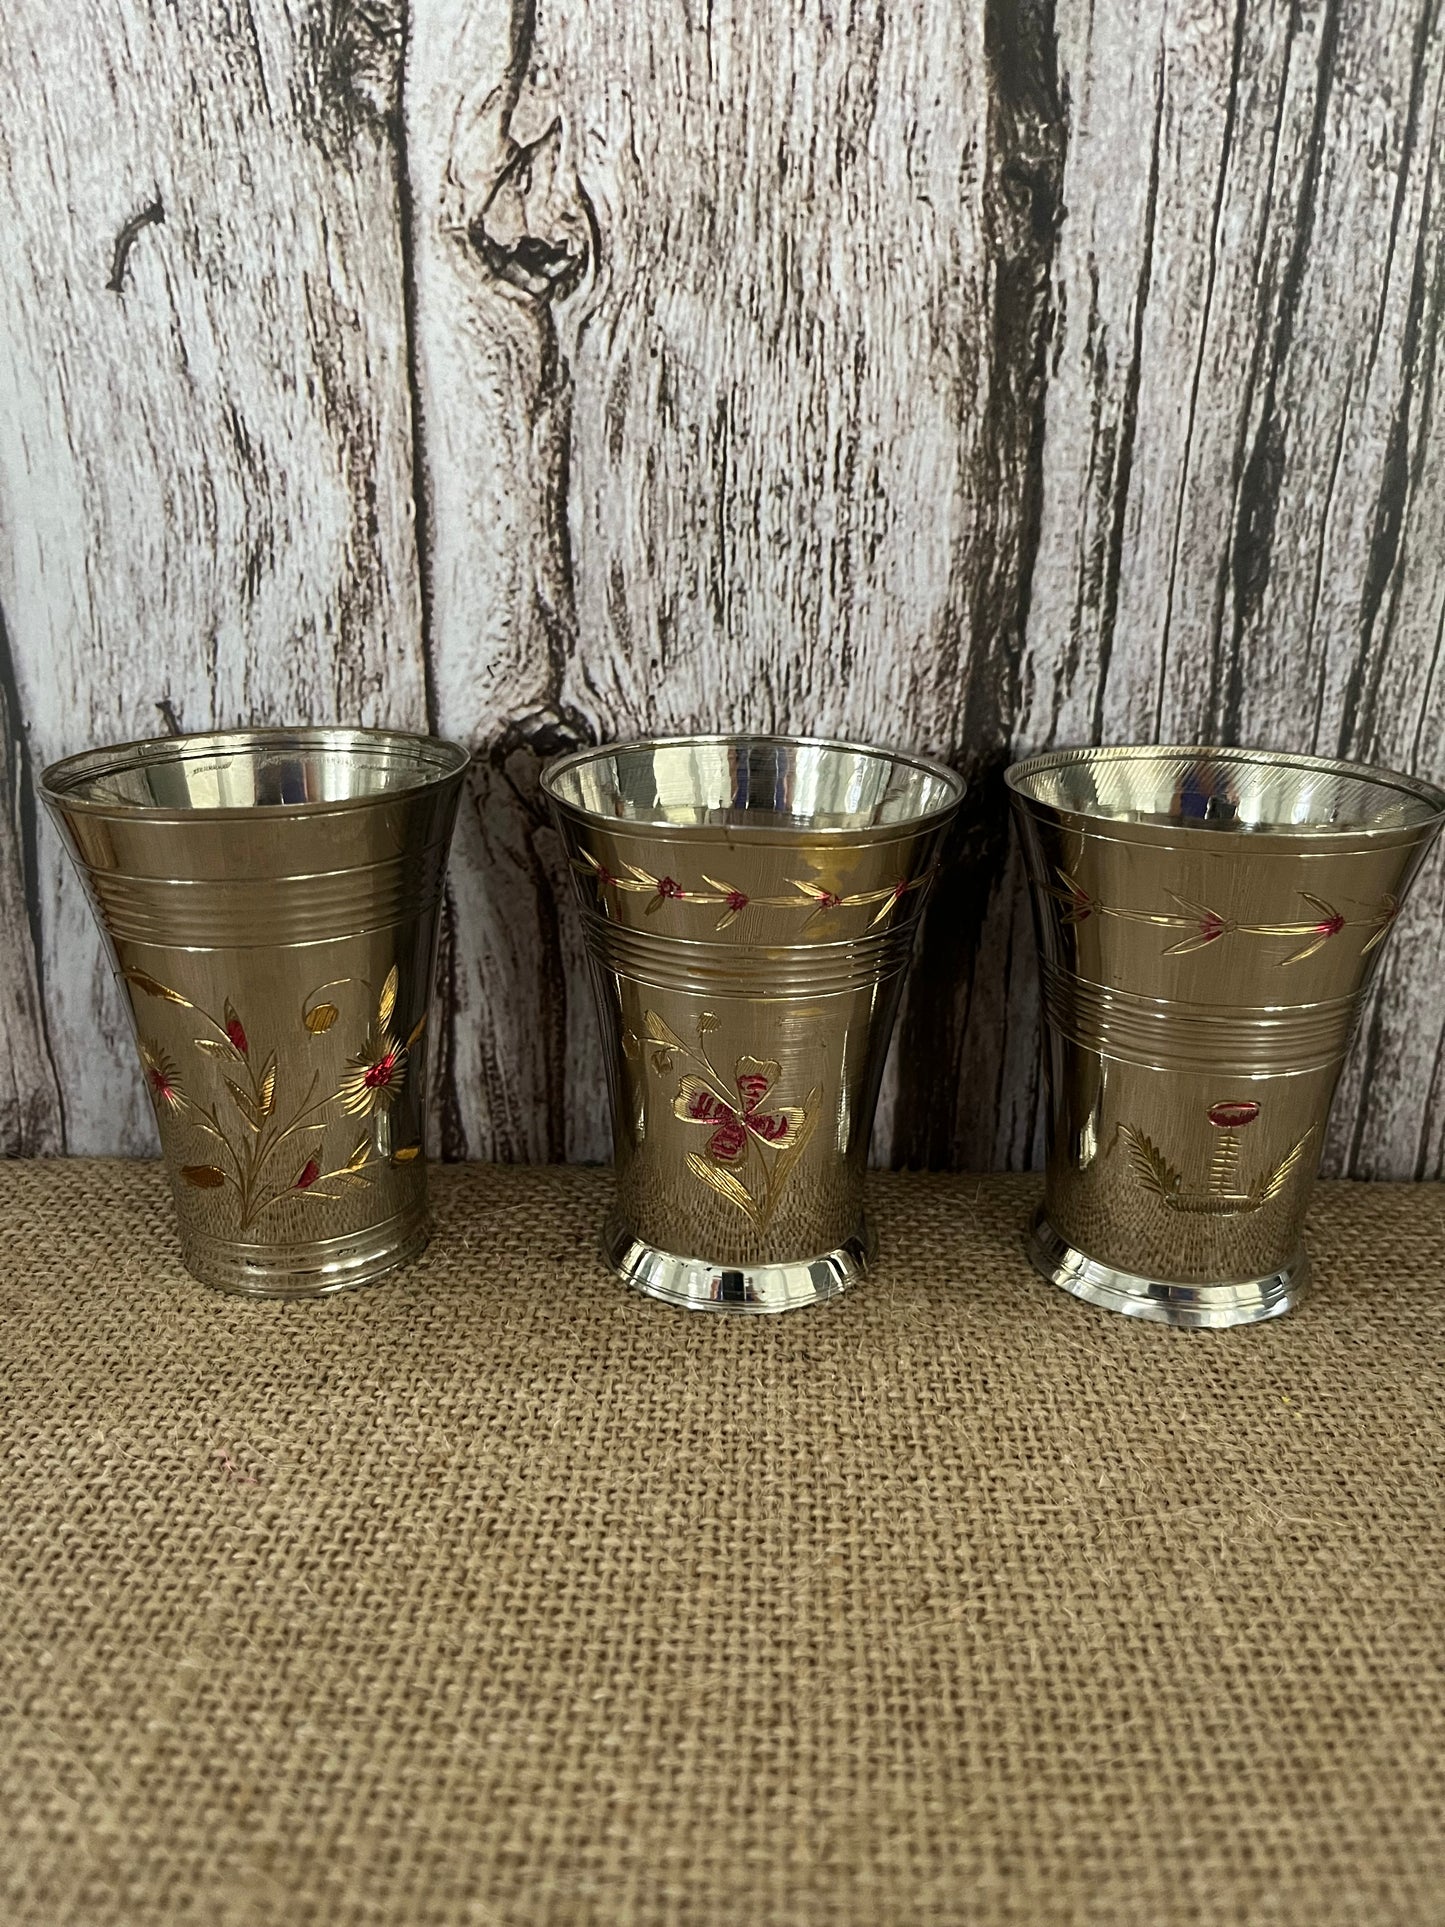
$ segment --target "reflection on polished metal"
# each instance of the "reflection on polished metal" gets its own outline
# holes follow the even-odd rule
[[[1413,876],[1445,818],[1445,792],[1407,776],[1336,761],[1234,748],[1144,747],[1061,750],[1017,764],[1007,773],[1033,894],[1041,963],[1049,1114],[1045,1202],[1029,1250],[1043,1275],[1084,1299],[1141,1317],[1196,1328],[1258,1322],[1291,1308],[1306,1282],[1301,1233],[1335,1087],[1366,988]]]
[[[214,732],[99,748],[51,766],[40,789],[85,882],[131,1011],[177,1209],[184,1263],[202,1281],[253,1296],[308,1296],[366,1282],[418,1254],[428,1241],[423,1146],[428,1016],[441,889],[467,752],[457,745],[395,732],[334,727]]]
[[[618,1200],[603,1241],[610,1262],[630,1284],[674,1304],[724,1311],[776,1312],[834,1297],[862,1273],[869,1250],[862,1215],[863,1173],[878,1087],[903,977],[944,833],[962,798],[962,781],[946,766],[866,747],[789,738],[738,736],[667,739],[575,752],[551,766],[543,778],[577,882],[602,1019],[613,1103]]]

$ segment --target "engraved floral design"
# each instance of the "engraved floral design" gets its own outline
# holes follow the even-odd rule
[[[187,1100],[181,1087],[173,1061],[157,1044],[143,1041],[139,1047],[148,1085],[158,1110],[163,1106],[169,1111],[177,1111],[185,1107]]]
[[[731,1164],[746,1156],[749,1132],[774,1148],[784,1148],[794,1140],[802,1124],[803,1112],[795,1106],[784,1106],[772,1113],[761,1109],[781,1070],[777,1063],[746,1056],[738,1060],[735,1076],[738,1098],[736,1107],[719,1098],[702,1076],[684,1076],[674,1104],[674,1114],[682,1120],[716,1126],[706,1145],[706,1154],[717,1161]]]
[[[1141,1185],[1170,1210],[1197,1215],[1232,1216],[1255,1212],[1278,1196],[1299,1163],[1314,1132],[1313,1126],[1293,1145],[1283,1159],[1248,1185],[1241,1186],[1238,1174],[1241,1133],[1258,1121],[1263,1107],[1254,1099],[1226,1099],[1209,1106],[1205,1118],[1220,1134],[1212,1154],[1206,1182],[1202,1187],[1186,1188],[1183,1174],[1143,1132],[1122,1123],[1118,1130],[1128,1149],[1130,1166]]]
[[[779,1063],[746,1054],[737,1059],[730,1079],[719,1072],[710,1055],[707,1037],[719,1028],[719,1018],[707,1011],[697,1017],[697,1046],[688,1046],[653,1009],[643,1013],[652,1070],[661,1077],[671,1074],[678,1060],[693,1067],[681,1076],[672,1104],[673,1115],[686,1124],[711,1127],[702,1151],[688,1151],[684,1162],[690,1174],[743,1212],[758,1229],[764,1228],[773,1216],[790,1173],[805,1150],[818,1121],[822,1092],[815,1087],[801,1106],[769,1102],[782,1073]]]
[[[650,895],[643,914],[652,916],[674,901],[714,906],[721,911],[714,928],[719,932],[731,926],[746,909],[809,911],[801,927],[808,931],[835,910],[874,908],[866,929],[878,928],[890,918],[903,898],[926,887],[934,873],[933,868],[913,878],[902,878],[873,890],[851,893],[830,887],[827,879],[789,879],[794,895],[752,896],[727,880],[702,874],[702,888],[686,886],[671,875],[656,875],[639,866],[624,864],[625,875],[615,875],[590,851],[584,850],[572,863],[579,872],[592,878],[598,886],[599,902],[605,907],[607,891]]]
[[[397,975],[394,968],[383,987],[374,1024],[369,1027],[363,1048],[351,1058],[341,1078],[338,1099],[347,1115],[364,1116],[389,1109],[404,1088],[407,1069],[407,1047],[394,1037],[389,1028],[394,1010]]]
[[[1400,909],[1399,901],[1387,894],[1367,917],[1349,919],[1333,905],[1307,891],[1298,893],[1311,912],[1305,919],[1272,923],[1250,923],[1231,918],[1208,906],[1168,892],[1175,912],[1143,911],[1110,904],[1089,895],[1071,873],[1059,867],[1054,883],[1045,886],[1049,895],[1061,905],[1061,922],[1076,926],[1095,916],[1152,925],[1164,930],[1182,932],[1177,941],[1167,946],[1163,955],[1182,956],[1196,953],[1228,937],[1282,937],[1302,940],[1298,948],[1279,960],[1282,968],[1305,961],[1348,927],[1365,928],[1373,933],[1362,946],[1364,956],[1382,943]]]
[[[324,1168],[320,1145],[307,1151],[299,1166],[284,1155],[289,1145],[293,1160],[309,1137],[323,1138],[339,1112],[360,1117],[388,1109],[404,1086],[409,1053],[425,1028],[425,1011],[403,1044],[389,1030],[397,999],[398,971],[394,965],[385,979],[362,1047],[349,1061],[336,1089],[320,1093],[321,1072],[315,1071],[298,1101],[282,1106],[276,1051],[258,1061],[243,1019],[228,997],[219,1016],[143,971],[130,968],[123,973],[134,991],[193,1013],[206,1033],[194,1039],[195,1052],[217,1070],[229,1104],[202,1101],[194,1084],[185,1089],[170,1054],[148,1038],[140,1045],[142,1064],[164,1136],[179,1128],[194,1131],[207,1141],[207,1158],[178,1165],[182,1182],[194,1190],[233,1190],[242,1233],[287,1196],[338,1198],[349,1188],[370,1183],[369,1166],[387,1160],[403,1164],[419,1155],[420,1143],[390,1152],[379,1131],[362,1136],[335,1168]],[[322,1000],[322,992],[343,987],[350,979],[320,986],[302,1005],[301,1031],[312,1040],[326,1033],[341,1015],[336,1003]]]

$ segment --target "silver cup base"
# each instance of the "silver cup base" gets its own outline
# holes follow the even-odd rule
[[[865,1276],[874,1248],[871,1230],[864,1219],[857,1234],[838,1247],[810,1259],[734,1267],[667,1251],[639,1239],[616,1214],[607,1220],[602,1239],[603,1255],[620,1278],[637,1291],[678,1308],[728,1314],[773,1314],[824,1303],[837,1297]]]
[[[1129,1316],[1189,1329],[1221,1329],[1258,1323],[1278,1316],[1296,1306],[1308,1282],[1308,1259],[1301,1249],[1288,1266],[1261,1278],[1210,1284],[1157,1280],[1134,1274],[1095,1259],[1069,1243],[1040,1211],[1028,1238],[1028,1254],[1035,1268],[1046,1280],[1093,1304]]]
[[[187,1239],[181,1255],[187,1270],[202,1283],[238,1296],[274,1299],[321,1297],[369,1284],[419,1256],[429,1242],[430,1226],[425,1205],[358,1232],[311,1245],[294,1244],[279,1248],[231,1241]]]

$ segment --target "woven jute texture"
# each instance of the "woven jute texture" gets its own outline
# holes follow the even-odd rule
[[[685,1315],[629,1295],[592,1255],[609,1179],[596,1171],[453,1169],[434,1174],[438,1235],[424,1262],[368,1291],[310,1304],[241,1304],[192,1283],[179,1268],[166,1191],[153,1166],[79,1162],[0,1168],[5,1484],[0,1512],[0,1918],[14,1927],[489,1923],[1208,1923],[1360,1927],[1445,1921],[1445,1527],[1441,1480],[1445,1203],[1440,1187],[1325,1187],[1312,1217],[1316,1295],[1277,1325],[1218,1335],[1136,1326],[1035,1281],[1019,1251],[1033,1181],[880,1178],[873,1200],[884,1253],[873,1281],[836,1305],[771,1321]]]

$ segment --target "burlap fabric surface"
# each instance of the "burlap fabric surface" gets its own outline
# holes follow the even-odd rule
[[[152,1166],[71,1162],[0,1170],[4,1444],[0,1911],[9,1923],[730,1923],[1412,1923],[1445,1921],[1441,1189],[1326,1187],[1312,1219],[1317,1295],[1278,1325],[1223,1335],[1173,1333],[1089,1309],[1032,1278],[1018,1249],[1031,1180],[880,1179],[874,1199],[885,1254],[874,1282],[835,1306],[768,1322],[681,1315],[611,1284],[592,1251],[609,1180],[599,1172],[468,1169],[436,1173],[438,1236],[424,1263],[367,1292],[304,1305],[235,1303],[180,1271],[162,1179]]]

